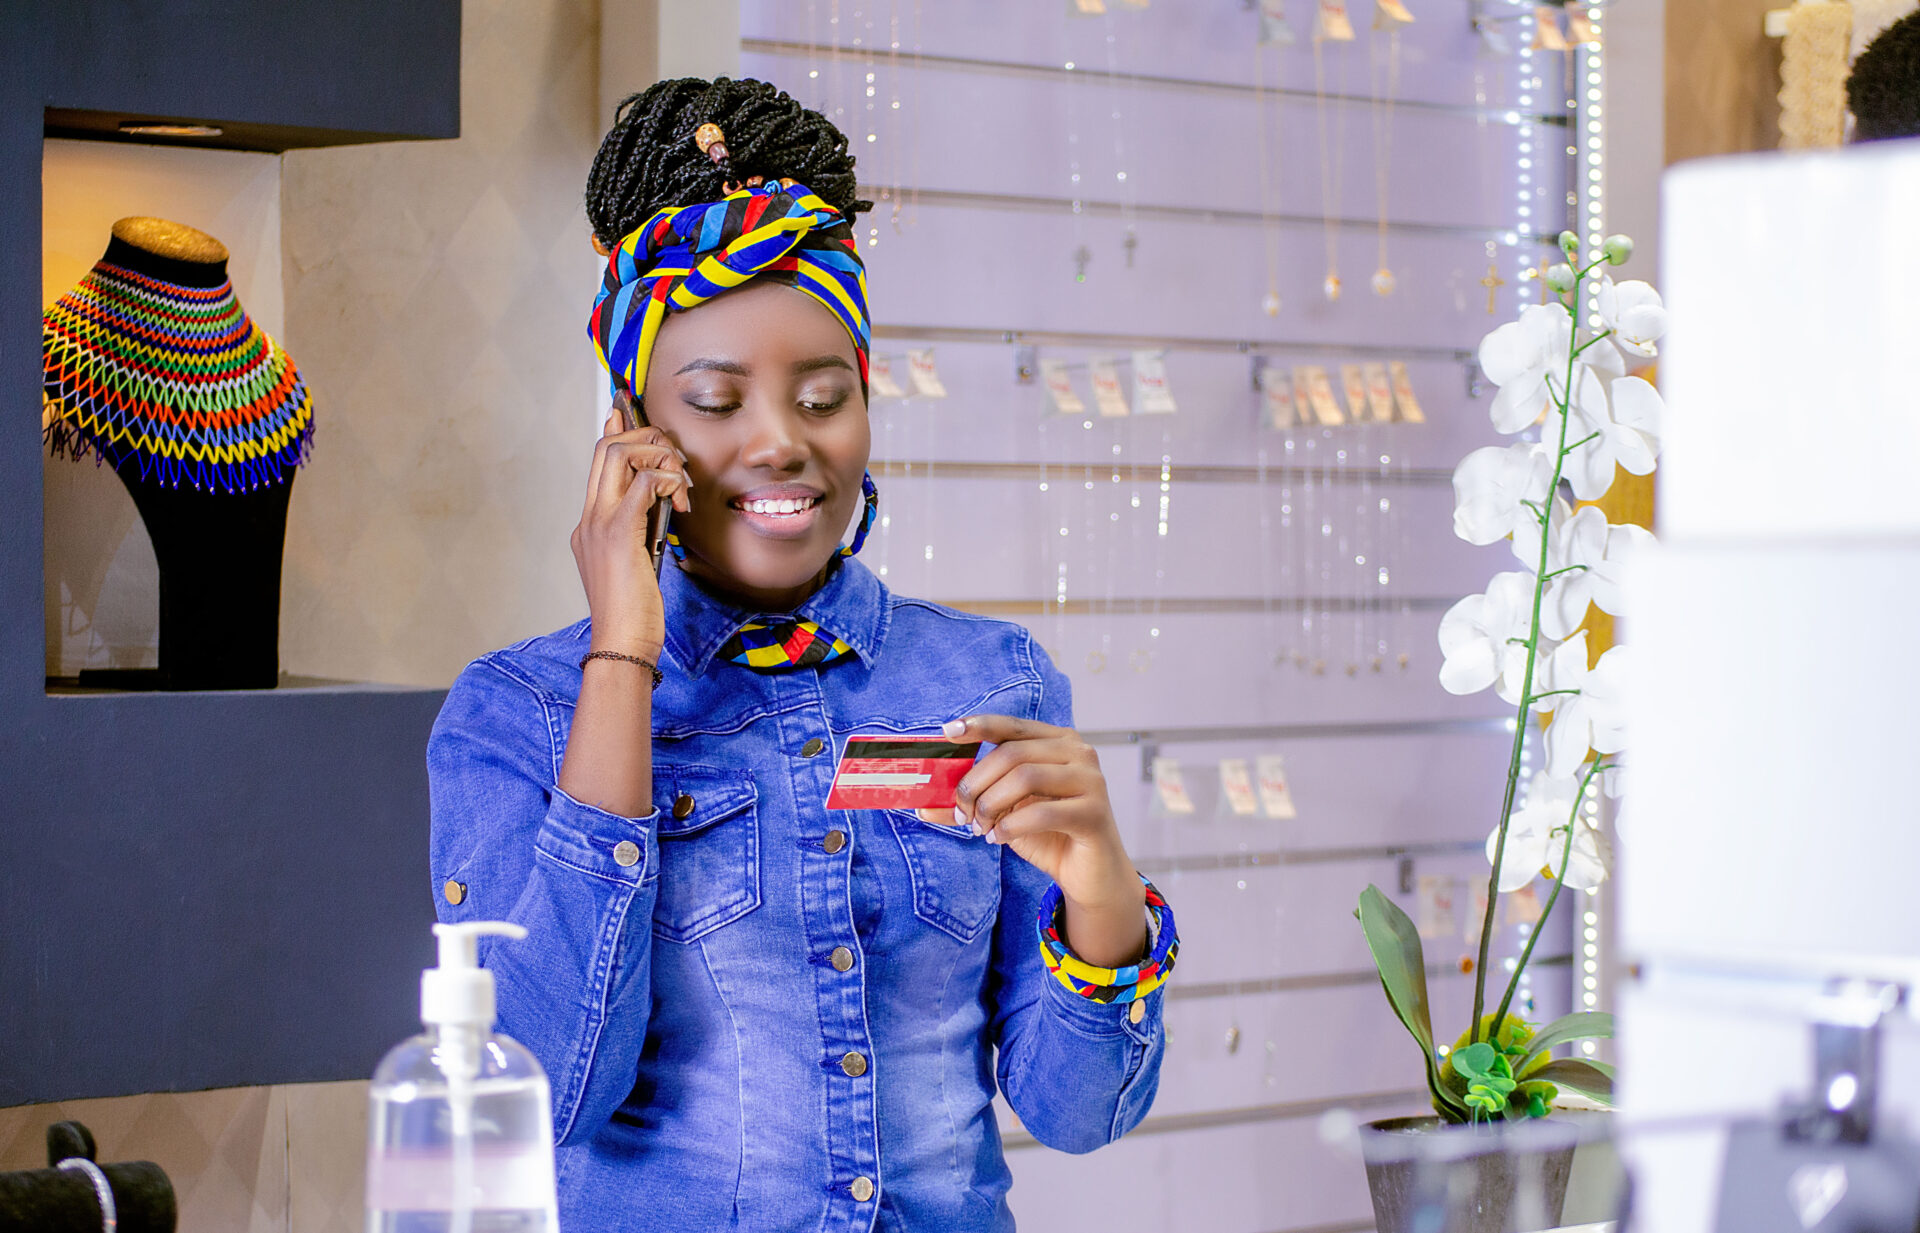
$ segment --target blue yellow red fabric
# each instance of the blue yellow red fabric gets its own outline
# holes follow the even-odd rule
[[[91,451],[112,465],[168,486],[237,492],[281,482],[309,456],[314,426],[310,395],[289,355],[246,315],[227,280],[214,287],[183,287],[102,261],[43,314],[43,403],[45,440],[54,453],[79,457]]]
[[[1093,1001],[1102,1003],[1127,1002],[1143,998],[1163,985],[1175,966],[1179,949],[1177,932],[1171,909],[1150,880],[1141,875],[1151,922],[1149,955],[1140,963],[1118,968],[1099,967],[1085,963],[1071,952],[1065,940],[1063,894],[1056,883],[1043,896],[1037,922],[1043,958],[1049,971],[1067,990]]]
[[[850,646],[811,620],[796,618],[783,620],[747,622],[722,644],[716,657],[764,672],[825,665],[852,653]]]
[[[867,379],[871,336],[863,267],[846,217],[801,184],[775,182],[738,191],[720,201],[661,209],[614,247],[587,328],[609,377],[613,394],[624,388],[638,401],[644,393],[647,365],[660,328],[669,313],[694,308],[760,275],[788,282],[826,307],[847,330],[856,347],[863,386]]]

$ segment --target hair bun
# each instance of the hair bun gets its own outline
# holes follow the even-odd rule
[[[586,185],[585,208],[597,238],[610,248],[661,208],[719,199],[729,187],[777,179],[799,181],[849,219],[872,204],[858,199],[855,165],[847,137],[825,118],[767,82],[722,77],[714,79],[685,78],[662,81],[623,100],[597,154]]]

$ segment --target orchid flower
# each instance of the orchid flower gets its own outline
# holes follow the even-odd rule
[[[1625,647],[1616,646],[1606,651],[1590,670],[1585,666],[1585,635],[1584,630],[1555,651],[1548,671],[1540,675],[1543,688],[1557,693],[1554,718],[1543,736],[1547,772],[1563,776],[1570,774],[1585,760],[1589,748],[1602,754],[1616,753],[1624,749],[1624,694],[1626,666]],[[1577,656],[1567,650],[1578,646]]]
[[[1591,583],[1590,600],[1603,611],[1613,615],[1621,615],[1626,608],[1622,592],[1622,577],[1627,564],[1634,554],[1656,542],[1653,533],[1635,524],[1607,524],[1604,547],[1585,576]],[[1609,789],[1609,796],[1618,794]]]
[[[1582,774],[1567,778],[1539,772],[1532,779],[1524,805],[1512,814],[1501,864],[1498,890],[1506,894],[1523,888],[1538,875],[1556,876],[1563,857],[1568,859],[1564,884],[1577,890],[1599,885],[1607,876],[1611,860],[1611,842],[1577,811]],[[1489,835],[1487,851],[1490,864],[1498,844],[1498,829]],[[1566,853],[1567,827],[1574,827],[1572,855]]]
[[[1622,611],[1620,575],[1633,551],[1654,539],[1645,529],[1631,524],[1612,526],[1598,507],[1588,505],[1573,513],[1565,501],[1556,498],[1549,517],[1546,585],[1543,596],[1541,629],[1546,638],[1569,639],[1584,620],[1590,603],[1597,604],[1603,611],[1617,615]],[[1515,529],[1513,543],[1515,555],[1530,568],[1538,568],[1541,533],[1536,520]]]
[[[1605,328],[1611,332],[1612,341],[1626,354],[1643,359],[1655,358],[1658,353],[1657,342],[1669,329],[1669,316],[1657,291],[1645,281],[1633,280],[1616,285],[1610,277],[1604,277],[1598,291],[1598,310]]]
[[[1567,441],[1573,448],[1563,472],[1575,495],[1582,500],[1597,500],[1612,486],[1616,463],[1633,475],[1651,474],[1659,452],[1663,399],[1652,385],[1636,376],[1601,380],[1597,369],[1587,369],[1576,378],[1577,389],[1567,428]]]
[[[1526,659],[1525,639],[1530,630],[1533,593],[1533,577],[1522,571],[1496,574],[1485,593],[1468,596],[1454,605],[1443,617],[1437,637],[1445,658],[1439,677],[1444,688],[1457,696],[1475,693],[1500,680],[1502,697],[1517,690]]]
[[[1476,545],[1489,545],[1516,533],[1523,527],[1537,527],[1537,515],[1525,504],[1531,500],[1536,506],[1545,501],[1553,470],[1551,454],[1547,447],[1527,442],[1504,447],[1492,446],[1472,451],[1455,470],[1453,479],[1456,501],[1454,528],[1457,537]]]
[[[1509,435],[1529,428],[1553,403],[1553,393],[1566,383],[1573,330],[1571,317],[1561,305],[1535,305],[1524,308],[1518,321],[1498,327],[1483,339],[1478,352],[1479,365],[1489,380],[1499,388],[1490,413],[1495,430]],[[1592,372],[1603,380],[1624,375],[1625,367],[1617,348],[1594,345],[1573,360],[1575,373]],[[1583,405],[1604,389],[1603,385],[1593,392],[1583,392],[1578,399]]]
[[[1557,646],[1550,648],[1543,642],[1536,658],[1535,681],[1531,694],[1531,709],[1537,713],[1551,712],[1564,703],[1574,700],[1574,692],[1580,688],[1587,672],[1588,651],[1586,641],[1586,631],[1581,630]],[[1517,693],[1510,701],[1518,703]]]

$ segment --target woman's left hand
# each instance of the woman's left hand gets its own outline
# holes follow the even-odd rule
[[[995,744],[961,780],[952,816],[937,810],[921,810],[922,819],[935,824],[969,825],[993,843],[1004,843],[1025,860],[1049,875],[1060,887],[1066,901],[1073,949],[1084,961],[1105,967],[1136,962],[1145,936],[1144,890],[1121,840],[1097,754],[1074,730],[1002,715],[975,715],[946,724],[945,735],[952,740]]]

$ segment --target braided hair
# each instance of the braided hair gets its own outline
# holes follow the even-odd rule
[[[761,80],[720,78],[663,80],[621,101],[588,175],[585,194],[586,213],[596,238],[609,249],[661,208],[718,200],[751,177],[796,179],[850,220],[873,203],[857,199],[855,163],[846,137],[820,113],[806,109],[786,93]],[[695,130],[708,122],[721,127],[730,157],[717,164],[694,144]]]
[[[1920,135],[1920,14],[1910,14],[1886,28],[1870,42],[1854,63],[1847,85],[1849,106],[1856,119],[1855,141],[1868,141]]]

